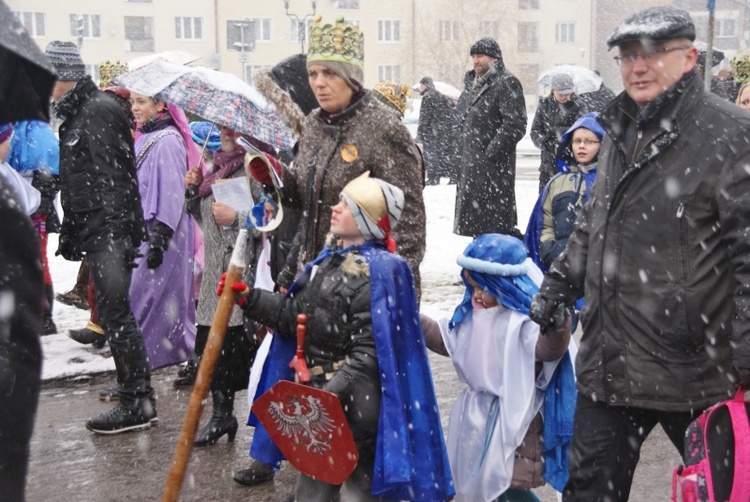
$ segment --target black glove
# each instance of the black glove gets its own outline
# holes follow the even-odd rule
[[[69,261],[81,261],[83,258],[83,254],[66,233],[60,233],[58,249],[55,254],[56,256],[60,256]]]
[[[158,220],[154,220],[149,235],[149,247],[147,257],[147,265],[149,269],[154,269],[161,265],[163,261],[163,253],[167,250],[174,231],[163,223]]]
[[[529,317],[535,322],[541,326],[546,327],[551,324],[555,327],[560,327],[565,321],[564,304],[559,302],[548,299],[538,293],[533,296],[529,311]]]

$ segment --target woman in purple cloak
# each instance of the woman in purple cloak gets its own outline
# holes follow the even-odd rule
[[[137,259],[130,290],[131,306],[143,335],[151,368],[155,369],[189,360],[193,352],[196,331],[193,292],[193,226],[185,207],[184,192],[184,177],[190,167],[198,164],[199,154],[192,143],[191,135],[184,112],[178,108],[147,96],[131,93],[131,107],[137,126],[135,145],[137,176],[144,217],[149,233],[149,240],[141,244],[140,252],[144,257]]]

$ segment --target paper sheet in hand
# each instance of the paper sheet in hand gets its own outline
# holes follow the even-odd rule
[[[212,185],[212,190],[215,201],[226,204],[231,207],[236,211],[243,211],[247,212],[251,210],[254,205],[247,180],[244,176],[225,180],[220,180]]]

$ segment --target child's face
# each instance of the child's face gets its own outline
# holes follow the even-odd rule
[[[571,147],[577,163],[585,163],[589,162],[595,157],[599,150],[601,145],[601,140],[595,133],[588,129],[582,127],[575,130],[571,142]]]
[[[332,207],[332,211],[330,232],[343,240],[347,240],[361,238],[362,234],[357,226],[350,208],[343,198],[340,198],[339,203]]]
[[[463,272],[464,276],[472,289],[471,292],[473,300],[486,308],[490,308],[498,305],[498,301],[492,296],[488,293],[482,290],[481,286],[474,281],[469,274],[465,269]]]

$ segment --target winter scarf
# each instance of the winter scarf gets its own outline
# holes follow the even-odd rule
[[[212,185],[218,180],[226,179],[243,167],[243,161],[245,154],[244,149],[238,147],[230,152],[224,152],[220,150],[215,153],[213,157],[214,161],[214,172],[205,176],[199,188],[199,194],[202,199],[212,194]]]

